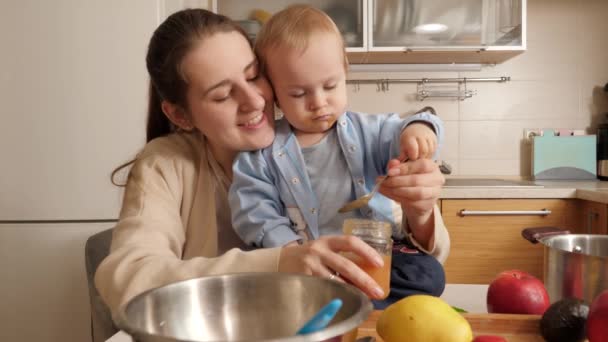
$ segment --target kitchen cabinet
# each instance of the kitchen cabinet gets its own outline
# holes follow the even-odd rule
[[[312,0],[303,1],[293,0],[250,1],[246,0],[212,0],[211,6],[214,11],[228,16],[243,23],[248,29],[255,30],[259,29],[259,25],[251,23],[252,13],[259,8],[272,14],[289,5],[296,3],[307,3],[324,10],[330,15],[340,29],[346,42],[349,61],[354,64],[365,63],[500,63],[526,50],[526,0],[483,0],[479,1],[461,0],[447,2],[440,0],[337,0],[330,1]]]
[[[451,243],[450,253],[444,265],[446,273],[446,282],[451,283],[476,284],[489,284],[499,272],[512,269],[523,270],[541,279],[543,278],[543,247],[539,244],[531,244],[520,235],[523,229],[529,227],[552,226],[565,227],[574,208],[572,200],[555,199],[447,199],[441,201],[441,210],[443,218],[450,235]]]
[[[368,0],[307,0],[303,1],[299,0],[266,0],[262,1],[236,0],[212,0],[212,7],[215,12],[225,15],[239,22],[253,38],[259,29],[262,19],[259,14],[259,10],[265,12],[269,15],[277,12],[291,5],[305,3],[321,9],[329,15],[340,29],[349,52],[367,52]]]
[[[568,218],[567,227],[572,233],[581,234],[608,234],[608,204],[584,200],[574,200],[574,207]]]

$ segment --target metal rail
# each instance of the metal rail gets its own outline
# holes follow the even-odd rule
[[[393,79],[389,78],[367,79],[347,79],[346,84],[353,84],[357,93],[361,84],[376,84],[377,87],[376,92],[385,92],[389,90],[389,84],[394,83],[414,83],[418,85],[417,96],[420,102],[427,98],[435,97],[444,98],[455,98],[462,100],[469,98],[476,94],[475,90],[467,89],[467,83],[476,82],[495,82],[502,83],[510,81],[510,76],[503,76],[499,77],[469,78],[430,78],[408,79]],[[430,89],[424,86],[431,84],[442,84],[453,83],[457,84],[456,89]],[[433,88],[438,86],[429,86]]]
[[[527,215],[542,216],[546,216],[551,214],[551,210],[544,209],[540,210],[527,210],[505,211],[478,211],[462,209],[459,213],[460,216],[514,216]]]
[[[506,82],[510,81],[510,76],[503,76],[499,77],[471,78],[462,77],[464,78],[430,78],[408,79],[376,78],[378,79],[348,79],[345,83],[352,84],[362,84],[395,83],[456,83],[479,82]]]

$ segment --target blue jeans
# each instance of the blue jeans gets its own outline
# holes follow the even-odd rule
[[[443,293],[445,286],[445,275],[443,267],[434,257],[419,250],[412,244],[408,241],[394,241],[392,256],[390,290],[390,294],[386,299],[372,301],[375,309],[380,310],[405,297],[416,294],[423,294],[435,296],[439,296]]]

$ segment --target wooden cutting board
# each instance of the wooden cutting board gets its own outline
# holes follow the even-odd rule
[[[545,340],[541,337],[539,325],[541,316],[535,315],[494,314],[463,314],[472,327],[474,336],[483,335],[495,335],[504,337],[510,342],[542,342]],[[359,328],[357,338],[368,336],[376,337],[376,341],[383,341],[377,334],[375,329],[377,320],[382,311],[374,311],[368,318]]]

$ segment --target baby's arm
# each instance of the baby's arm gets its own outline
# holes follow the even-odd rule
[[[287,216],[281,200],[279,192],[275,183],[275,178],[269,164],[264,157],[262,151],[240,153],[233,166],[233,180],[229,193],[229,200],[232,216],[232,223],[235,231],[245,243],[252,246],[264,248],[282,246],[301,238],[291,228],[290,220]]]
[[[414,115],[406,119],[407,123],[407,127],[402,132],[400,138],[400,146],[401,152],[398,159],[403,160],[407,158],[411,160],[416,160],[420,158],[436,158],[438,151],[438,147],[443,139],[443,125],[440,119],[435,115],[429,111],[425,111]]]

